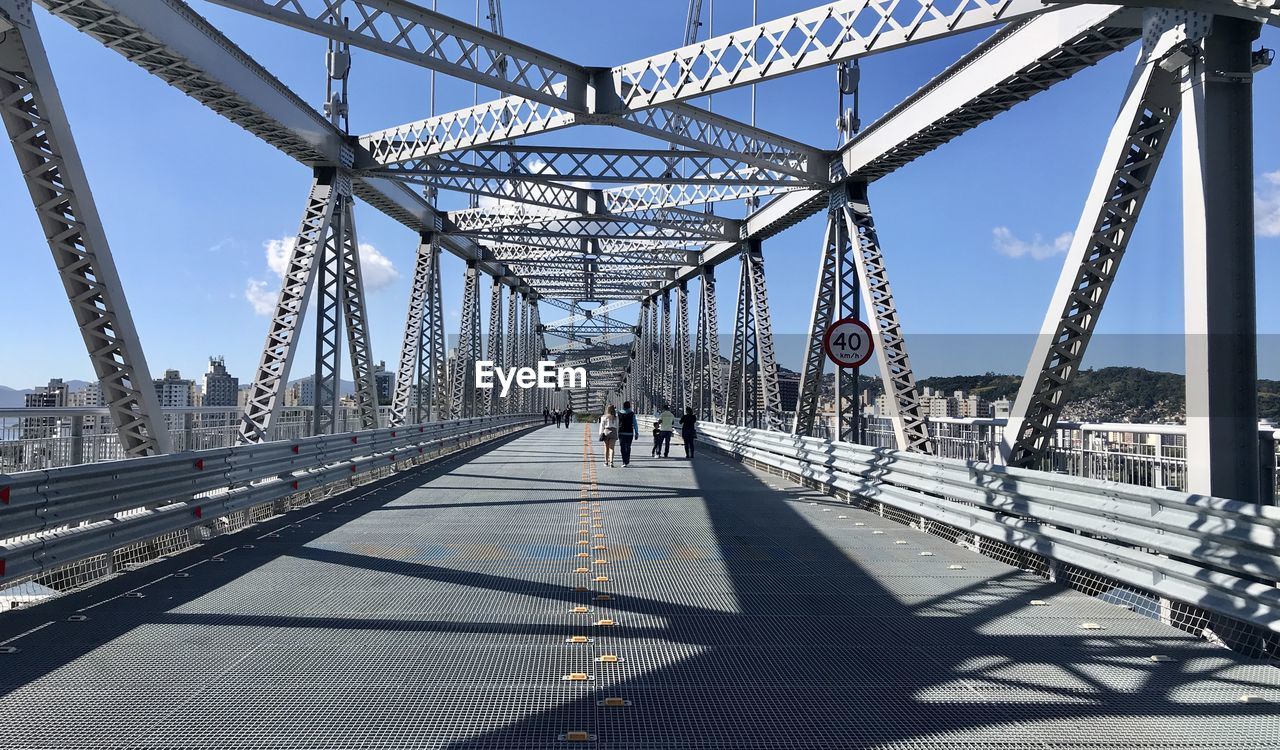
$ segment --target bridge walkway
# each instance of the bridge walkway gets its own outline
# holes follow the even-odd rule
[[[572,429],[539,428],[463,456],[370,484],[43,605],[0,617],[0,642],[17,650],[0,654],[0,747],[5,748],[852,748],[1069,748],[1280,747],[1280,672],[1123,609],[1063,588],[935,537],[846,506],[711,453],[693,460],[649,458],[646,437],[631,468],[605,468],[592,432],[577,424]],[[1245,693],[1271,702],[1241,703]]]

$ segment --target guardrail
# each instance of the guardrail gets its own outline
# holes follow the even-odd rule
[[[397,464],[440,456],[541,422],[541,415],[515,415],[467,419],[330,435],[0,475],[0,582],[35,576],[80,560],[168,534],[208,524],[215,518],[282,499]]]
[[[942,458],[746,428],[702,423],[699,439],[729,454],[770,467],[831,492],[841,492],[861,503],[878,503],[1060,563],[1075,566],[1161,598],[1191,605],[1265,631],[1272,659],[1280,624],[1280,508],[1105,481]]]

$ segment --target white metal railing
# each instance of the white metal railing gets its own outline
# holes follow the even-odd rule
[[[76,561],[176,531],[196,527],[217,518],[402,463],[431,458],[542,422],[540,414],[475,418],[267,442],[0,475],[0,582],[41,574]]]
[[[736,456],[755,461],[823,486],[1010,545],[1055,561],[1079,567],[1168,599],[1186,603],[1273,632],[1280,632],[1280,508],[1100,480],[937,457],[765,431],[711,424],[702,426],[699,439]]]
[[[124,459],[118,436],[105,407],[59,407],[61,408],[0,409],[0,472],[15,472]],[[236,446],[243,412],[236,407],[196,407],[164,410],[164,421],[171,434],[175,452]],[[294,406],[281,409],[270,431],[271,440],[297,439],[311,436],[313,407]],[[358,410],[353,407],[340,407],[335,414],[335,431],[346,433],[360,428]],[[387,424],[390,408],[384,406],[379,409],[379,424]]]
[[[1125,423],[1085,423],[1059,422],[1041,470],[1155,488],[1186,490],[1186,426],[1180,425]],[[1003,463],[1000,448],[1007,420],[988,418],[930,418],[929,428],[935,452],[940,457],[999,464]],[[1259,446],[1263,459],[1263,486],[1280,501],[1280,430],[1271,425],[1259,425]],[[870,447],[896,448],[896,440],[889,418],[868,417],[865,424],[865,443]],[[818,437],[830,437],[829,425],[819,421],[816,433]]]

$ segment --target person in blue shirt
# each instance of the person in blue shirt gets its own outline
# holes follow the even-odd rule
[[[625,401],[618,415],[618,442],[624,469],[630,462],[632,441],[638,437],[638,419],[636,413],[632,411],[631,402]]]

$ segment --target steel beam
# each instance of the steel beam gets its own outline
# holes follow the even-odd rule
[[[144,456],[170,452],[172,445],[140,341],[113,257],[28,0],[0,0],[0,23],[7,27],[0,34],[0,112],[66,294],[126,456]]]
[[[849,200],[843,211],[843,217],[850,240],[853,261],[857,272],[857,282],[873,339],[875,352],[898,448],[903,451],[929,454],[933,453],[925,414],[920,402],[914,375],[907,352],[905,339],[866,192],[866,182],[856,182],[849,185]]]
[[[356,410],[361,429],[373,429],[377,427],[379,406],[372,364],[372,349],[366,311],[366,306],[354,213],[354,200],[344,200],[344,218],[342,225],[340,268],[341,277],[340,296],[348,345],[349,360],[354,383]]]
[[[1153,29],[1138,65],[1134,69],[1069,250],[1006,428],[1002,449],[1009,466],[1036,467],[1048,451],[1071,385],[1077,374],[1180,112],[1177,76],[1165,70],[1160,63],[1182,31]]]
[[[1256,22],[1218,16],[1213,19],[1211,32],[1203,41],[1202,54],[1191,59],[1182,91],[1184,118],[1182,131],[1184,278],[1186,351],[1187,491],[1251,503],[1274,503],[1274,496],[1261,497],[1257,394],[1257,326],[1253,199],[1253,132],[1251,44],[1260,31]]]
[[[260,442],[271,439],[271,430],[282,403],[283,390],[287,385],[293,357],[296,351],[300,324],[317,275],[317,259],[320,248],[328,240],[337,202],[337,192],[333,184],[334,171],[318,169],[310,190],[300,227],[283,278],[281,288],[268,330],[261,359],[251,386],[239,437],[241,443]]]
[[[424,324],[430,292],[432,261],[433,255],[438,252],[429,234],[423,234],[420,239],[417,250],[400,356],[398,365],[388,427],[398,427],[408,424],[418,424],[426,421],[423,414],[422,395],[427,384],[420,376],[417,380],[417,399],[412,399],[415,378],[421,371],[424,358]]]

